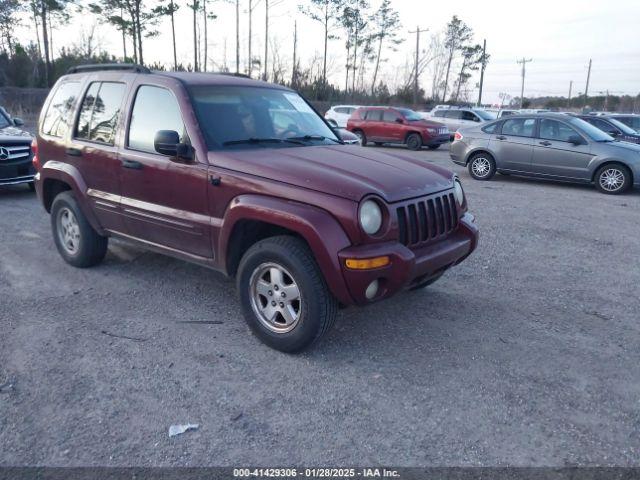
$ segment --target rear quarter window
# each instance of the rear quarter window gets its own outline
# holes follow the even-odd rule
[[[41,125],[41,134],[57,137],[63,137],[69,130],[71,121],[69,116],[73,110],[80,91],[80,82],[65,82],[60,85],[53,94],[53,96],[49,104]]]
[[[497,133],[500,122],[496,122],[485,126],[482,129],[483,132],[489,134]]]

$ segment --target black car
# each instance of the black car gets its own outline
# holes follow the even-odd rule
[[[640,144],[640,134],[629,126],[610,116],[599,116],[581,115],[577,117],[582,119],[615,138],[617,140]]]
[[[633,129],[640,134],[640,115],[636,114],[613,114],[608,117],[614,119],[628,126]]]
[[[11,185],[26,184],[33,189],[33,183],[35,172],[32,162],[33,153],[32,148],[32,136],[27,132],[17,127],[23,126],[23,121],[18,118],[12,118],[4,108],[0,107],[0,186],[7,185]]]

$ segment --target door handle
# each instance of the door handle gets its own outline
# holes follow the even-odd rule
[[[143,164],[137,161],[131,160],[122,160],[122,164],[123,168],[127,168],[131,169],[140,170],[143,168]]]
[[[80,149],[71,147],[66,149],[66,154],[70,156],[74,156],[78,157],[82,156],[82,152]]]
[[[495,137],[499,140],[506,140],[507,138],[506,136],[498,135],[500,136]]]
[[[221,177],[217,176],[210,176],[210,182],[212,186],[220,186],[221,182]]]
[[[539,142],[539,144],[544,146],[548,146],[552,145],[552,143],[548,141],[541,141],[543,142]]]

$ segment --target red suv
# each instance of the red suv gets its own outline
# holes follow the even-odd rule
[[[423,145],[431,149],[437,149],[441,145],[450,141],[450,137],[447,127],[441,123],[424,119],[417,113],[409,109],[385,107],[364,107],[355,111],[347,122],[347,129],[360,137],[363,146],[370,142],[380,145],[387,143],[405,144],[410,150],[420,150]]]
[[[159,252],[203,265],[235,277],[245,320],[260,339],[276,349],[289,352],[302,350],[321,337],[332,325],[339,305],[362,305],[386,298],[401,290],[429,285],[475,250],[478,233],[458,179],[451,171],[397,154],[344,145],[321,116],[297,93],[284,87],[239,77],[219,74],[151,72],[142,66],[77,66],[57,82],[43,107],[38,128],[36,166],[36,191],[51,219],[54,242],[63,260],[76,267],[96,266],[104,257],[110,237],[117,237]]]

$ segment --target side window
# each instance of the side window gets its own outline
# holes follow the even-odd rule
[[[340,114],[344,114],[347,113],[347,109],[342,107],[338,107],[340,108],[335,108],[335,112]]]
[[[437,110],[434,114],[433,116],[436,117],[444,117],[445,115],[445,111],[443,110]]]
[[[70,126],[69,114],[73,108],[80,89],[80,82],[68,82],[60,85],[54,95],[49,105],[41,126],[41,133],[57,137],[61,137],[65,135]]]
[[[555,120],[545,119],[540,120],[540,130],[539,137],[542,139],[553,140],[567,142],[572,135],[577,135],[577,132],[570,127],[563,123]]]
[[[366,120],[373,121],[381,121],[382,119],[382,110],[368,110],[366,116]]]
[[[396,119],[400,117],[399,116],[395,111],[389,110],[384,110],[382,120],[387,123],[395,123]]]
[[[600,119],[588,119],[589,123],[591,123],[596,127],[601,130],[607,133],[621,133],[618,129],[618,128],[611,124],[607,122]]]
[[[458,110],[448,110],[447,112],[446,110],[445,116],[446,118],[455,119],[461,119],[462,117],[462,112],[461,112]]]
[[[125,90],[125,85],[121,83],[107,82],[96,82],[91,84],[84,98],[81,109],[76,134],[76,138],[92,141],[109,145],[113,145],[115,140],[115,135]]]
[[[488,134],[491,134],[496,133],[497,128],[499,124],[499,122],[495,122],[495,123],[490,124],[482,128],[482,131]]]
[[[502,135],[518,136],[527,137],[532,137],[534,132],[535,123],[535,119],[529,118],[527,119],[517,118],[505,120],[502,127]]]
[[[347,110],[346,113],[349,114],[353,114],[353,113],[356,109],[352,107],[350,107],[345,110]]]
[[[173,130],[178,132],[181,141],[184,141],[184,125],[177,101],[171,92],[164,88],[152,86],[141,86],[137,92],[134,105],[132,111],[129,129],[127,146],[132,149],[155,153],[154,142],[155,133],[160,130]],[[158,108],[159,104],[163,108]]]
[[[479,118],[473,113],[468,111],[462,111],[462,119],[465,120],[470,121],[479,122]]]

